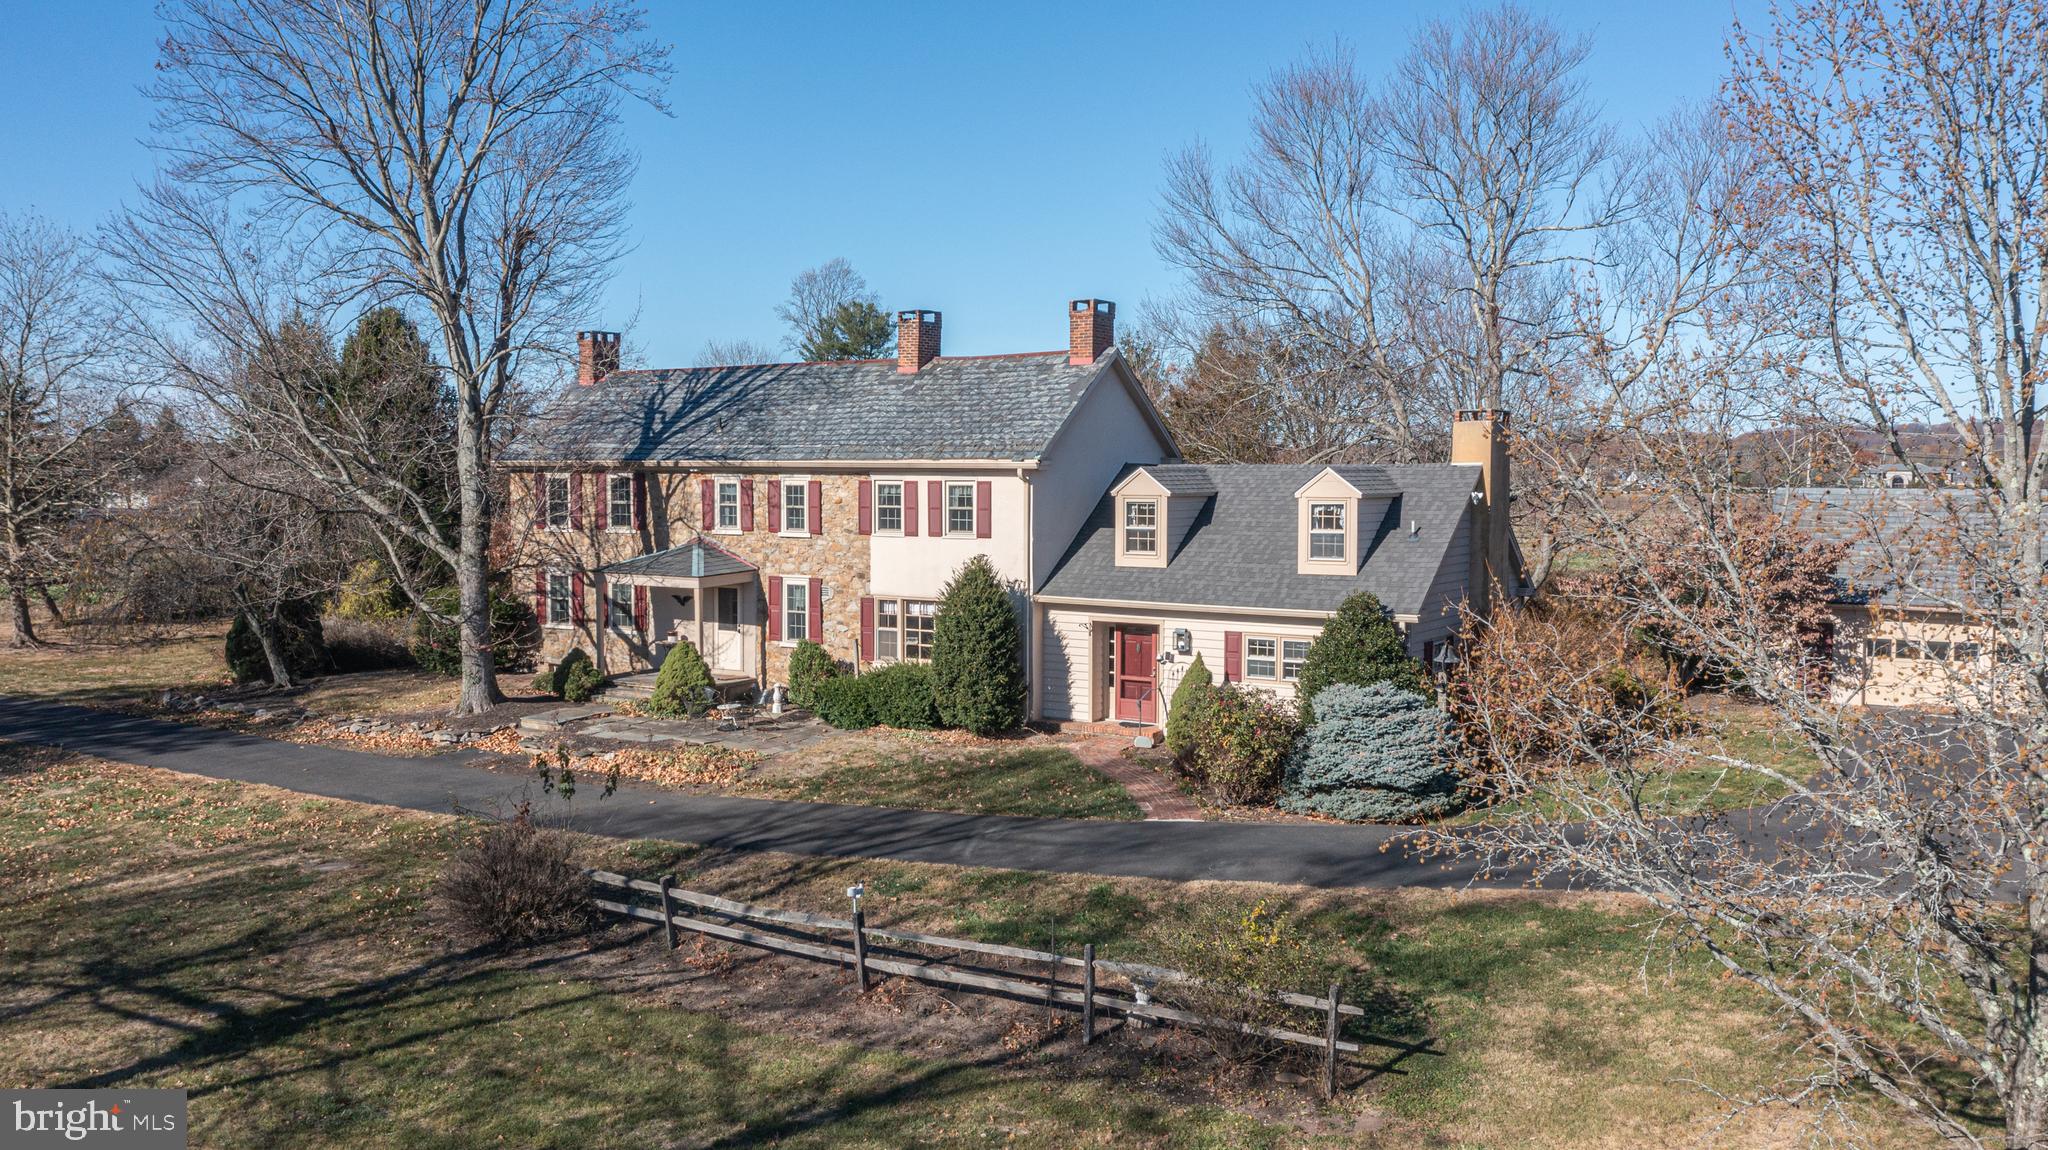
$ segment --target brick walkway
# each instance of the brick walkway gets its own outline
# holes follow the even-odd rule
[[[1073,744],[1069,749],[1085,765],[1100,772],[1123,787],[1140,808],[1146,820],[1201,820],[1203,816],[1198,806],[1180,790],[1168,775],[1124,757],[1122,752],[1132,744],[1126,736],[1098,736]]]

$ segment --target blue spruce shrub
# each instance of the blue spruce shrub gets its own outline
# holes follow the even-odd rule
[[[1316,813],[1352,821],[1401,822],[1437,817],[1450,811],[1458,802],[1458,780],[1448,766],[1449,719],[1424,696],[1382,681],[1365,687],[1342,683],[1327,687],[1312,700],[1314,721],[1297,742],[1283,777],[1279,807],[1298,813]]]

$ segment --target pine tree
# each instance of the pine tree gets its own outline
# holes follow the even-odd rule
[[[932,672],[940,719],[946,725],[985,735],[1013,729],[1024,721],[1027,686],[1022,664],[1022,638],[1014,606],[991,561],[985,555],[974,557],[959,570],[944,589],[935,622]]]
[[[1311,647],[1296,685],[1304,724],[1315,721],[1310,702],[1327,687],[1340,683],[1367,686],[1381,682],[1428,697],[1432,693],[1421,665],[1407,654],[1405,640],[1377,597],[1362,591],[1345,599]]]
[[[1197,714],[1213,689],[1213,677],[1198,652],[1171,696],[1165,728],[1166,747],[1177,757],[1184,757],[1192,751]]]
[[[708,666],[694,645],[686,641],[675,643],[666,656],[658,672],[653,693],[646,705],[648,713],[661,717],[678,717],[701,714],[707,706],[706,692],[714,687],[714,681]]]

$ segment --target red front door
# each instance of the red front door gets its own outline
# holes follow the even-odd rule
[[[1112,637],[1115,653],[1116,718],[1121,721],[1155,722],[1158,711],[1155,687],[1155,652],[1157,628],[1119,627],[1113,631]]]

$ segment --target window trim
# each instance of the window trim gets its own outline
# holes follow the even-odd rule
[[[1319,500],[1306,500],[1306,513],[1308,518],[1307,537],[1307,561],[1313,563],[1344,563],[1348,557],[1347,501],[1338,500]],[[1316,555],[1317,536],[1329,537],[1335,535],[1338,550],[1336,555]],[[1334,509],[1337,521],[1336,527],[1317,527],[1316,522],[1317,511],[1323,509]]]
[[[783,647],[793,647],[809,638],[810,590],[812,579],[808,576],[782,576],[781,581],[781,593],[784,601],[779,605],[780,633],[774,640]],[[790,638],[792,619],[801,621],[796,638]],[[797,608],[792,612],[793,597]]]
[[[1240,666],[1244,678],[1276,683],[1282,681],[1281,638],[1273,634],[1247,633],[1241,636]],[[1273,645],[1272,654],[1265,659],[1272,663],[1272,674],[1256,674],[1251,669],[1252,660],[1251,645],[1255,642],[1267,642]]]
[[[776,534],[788,537],[808,538],[814,534],[813,527],[815,519],[809,504],[808,487],[809,477],[784,477],[779,480],[779,491],[774,512],[777,517]],[[799,528],[789,528],[790,493],[793,489],[796,493],[804,514],[803,526]]]
[[[607,580],[605,584],[606,623],[610,629],[630,632],[637,631],[635,584]],[[620,591],[625,591],[623,610],[617,596]]]
[[[546,589],[547,627],[568,630],[575,626],[574,580],[570,571],[549,569],[546,573]],[[561,610],[557,612],[556,582],[559,578],[562,590],[560,600]]]
[[[1120,518],[1121,551],[1124,555],[1145,559],[1156,559],[1160,554],[1160,500],[1148,497],[1128,497],[1122,501],[1122,511]],[[1131,522],[1132,513],[1142,507],[1148,510],[1150,517],[1150,524],[1136,525]],[[1150,545],[1142,550],[1132,547],[1131,542],[1136,532],[1143,532]]]
[[[713,490],[713,525],[711,529],[713,534],[740,534],[742,530],[742,503],[741,486],[744,480],[735,476],[717,476],[712,478]],[[731,494],[732,523],[728,527],[721,522],[726,506],[723,498],[729,489]]]
[[[573,529],[574,515],[573,474],[564,472],[548,472],[544,474],[542,505],[539,510],[543,529],[551,531],[568,531]],[[555,484],[559,481],[561,485],[560,521],[556,522],[555,507]]]
[[[942,482],[943,518],[944,538],[975,538],[978,510],[975,481],[949,481]],[[965,507],[955,507],[952,494],[957,490],[964,490],[968,496]],[[955,529],[954,518],[956,512],[966,514],[966,528]]]
[[[873,521],[871,525],[872,534],[893,537],[905,536],[905,526],[907,519],[907,506],[905,498],[905,487],[914,480],[901,480],[897,479],[883,480],[877,479],[872,484],[873,501],[872,506]],[[897,525],[892,528],[883,527],[882,522],[883,501],[882,493],[885,488],[894,488],[896,496],[894,510],[897,516]]]
[[[935,634],[937,604],[936,600],[897,595],[878,595],[873,597],[875,606],[875,646],[873,664],[901,662],[929,663]],[[907,622],[912,618],[926,619],[930,625],[913,629],[923,637],[922,648],[925,653],[922,657],[914,657],[906,653],[910,648],[909,637],[913,631]],[[895,604],[897,624],[892,627],[883,623],[887,604]],[[882,654],[885,635],[895,644],[894,655]],[[926,611],[916,612],[911,609],[913,605],[925,607]]]
[[[632,532],[635,527],[635,499],[634,494],[635,478],[633,472],[608,472],[605,483],[606,507],[606,530],[614,532]],[[626,520],[622,523],[618,521],[619,501],[618,490],[620,483],[624,484],[625,497],[624,506]]]
[[[1308,650],[1314,640],[1306,638],[1290,638],[1286,636],[1280,636],[1279,659],[1279,682],[1298,682],[1308,656]],[[1288,657],[1288,647],[1293,644],[1300,644],[1302,648],[1301,658],[1292,660]],[[1293,674],[1287,673],[1291,662],[1295,668]]]

